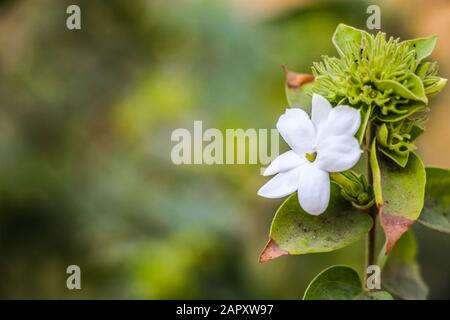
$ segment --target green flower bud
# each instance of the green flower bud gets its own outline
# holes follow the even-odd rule
[[[357,108],[367,107],[372,111],[373,117],[378,123],[399,121],[408,117],[417,112],[425,109],[429,98],[440,92],[445,85],[447,80],[437,76],[438,67],[435,62],[422,62],[421,60],[430,54],[436,41],[429,41],[431,38],[423,38],[407,41],[391,38],[387,39],[385,33],[380,32],[375,36],[371,35],[364,31],[351,28],[337,28],[337,30],[332,40],[340,54],[340,58],[324,56],[322,61],[313,64],[312,71],[316,79],[312,91],[323,96],[333,104],[347,104]]]
[[[341,187],[341,194],[343,198],[349,201],[356,207],[362,209],[372,206],[374,203],[374,197],[372,189],[368,184],[366,179],[364,175],[358,174],[350,170],[338,173],[330,173],[331,179]]]

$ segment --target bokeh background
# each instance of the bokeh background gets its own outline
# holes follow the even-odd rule
[[[170,161],[171,133],[175,128],[192,128],[193,120],[203,120],[206,127],[225,128],[273,128],[276,120],[285,108],[283,63],[294,70],[308,72],[313,61],[318,61],[321,54],[337,55],[330,40],[335,27],[341,22],[364,28],[368,3],[364,1],[230,0],[133,0],[84,1],[68,0],[2,0],[0,4],[0,298],[136,298],[140,299],[195,298],[300,299],[310,279],[330,264],[347,264],[362,272],[364,241],[332,253],[282,258],[262,265],[258,263],[259,252],[267,240],[271,219],[281,201],[258,198],[255,192],[267,179],[259,175],[260,165],[175,165]],[[405,39],[437,33],[440,40],[432,57],[440,62],[442,76],[448,78],[450,67],[450,1],[393,0],[369,2],[382,6],[382,30]],[[427,230],[418,225],[414,229],[420,244],[419,260],[424,278],[430,287],[430,298],[450,299],[450,237]],[[448,87],[432,103],[428,131],[419,141],[420,153],[427,164],[450,167],[450,91]],[[68,4],[79,4],[82,12],[82,31],[70,31],[65,27]],[[82,290],[69,291],[66,287],[66,266],[78,264],[82,271]]]

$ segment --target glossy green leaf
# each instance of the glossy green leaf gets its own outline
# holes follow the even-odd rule
[[[348,245],[364,237],[372,226],[372,221],[366,213],[355,208],[347,201],[342,198],[340,192],[340,187],[331,182],[331,189],[330,202],[326,211],[318,216],[310,215],[301,208],[298,201],[298,197],[296,193],[290,196],[279,208],[273,220],[270,232],[270,240],[264,249],[260,257],[260,261],[263,262],[285,255],[305,254],[331,251],[339,249]]]
[[[417,243],[413,233],[409,231],[404,234],[399,240],[389,256],[382,272],[382,287],[398,298],[409,300],[421,300],[426,299],[428,293],[428,289],[421,276],[420,269],[416,260],[417,254]]]
[[[362,287],[360,279],[356,271],[349,267],[343,266],[333,266],[324,270],[314,278],[307,288],[303,298],[303,300],[352,300],[362,292]]]
[[[401,97],[412,100],[416,101],[420,101],[424,103],[428,103],[428,101],[422,81],[416,74],[410,73],[403,84],[393,80],[378,80],[374,82],[375,86],[380,90],[385,91],[392,89],[394,93]]]
[[[419,61],[429,56],[432,52],[437,42],[437,36],[428,36],[430,37],[426,37],[414,39],[406,41],[406,43],[410,44],[411,49],[414,49],[416,52],[416,60]]]
[[[386,252],[388,253],[404,232],[406,232],[419,216],[424,204],[425,184],[426,180],[425,169],[422,162],[418,156],[411,151],[409,160],[405,168],[402,168],[381,153],[376,153],[374,146],[372,146],[371,155],[371,165],[374,178],[374,191],[377,204],[379,211],[380,222],[383,227],[387,241]]]
[[[347,52],[348,53],[350,49],[348,45],[351,42],[355,43],[359,45],[361,44],[362,38],[364,36],[371,37],[367,32],[341,23],[337,27],[333,36],[332,41],[337,50],[341,56],[345,56]]]
[[[393,299],[392,295],[385,291],[381,290],[379,291],[365,291],[360,294],[353,299],[355,300],[393,300]]]
[[[425,194],[425,202],[423,210],[418,221],[422,224],[434,230],[450,234],[450,170],[438,168],[426,168],[427,180]]]

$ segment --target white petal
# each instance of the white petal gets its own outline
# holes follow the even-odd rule
[[[270,198],[280,198],[288,195],[296,191],[298,187],[298,179],[301,167],[300,167],[284,172],[280,173],[275,176],[259,189],[258,194],[263,197]]]
[[[265,169],[264,176],[272,175],[281,172],[287,171],[297,167],[304,163],[306,160],[303,156],[303,158],[296,154],[294,151],[290,150],[280,155],[272,161],[272,163]]]
[[[332,108],[331,104],[325,98],[320,95],[316,94],[313,94],[312,101],[311,119],[312,121],[315,126],[317,132],[319,131],[321,126],[326,123],[329,116],[329,114]]]
[[[296,153],[300,155],[311,151],[315,138],[315,131],[314,126],[305,111],[297,108],[286,109],[285,114],[281,115],[277,123],[277,128],[283,138],[286,142]]]
[[[320,142],[317,149],[317,157],[314,163],[321,169],[330,172],[339,172],[347,170],[353,167],[358,161],[362,152],[360,148],[358,140],[355,137],[346,135],[341,135],[339,136],[331,136]]]
[[[321,128],[321,132],[319,137],[319,141],[327,137],[334,135],[336,136],[341,135],[345,135],[354,136],[359,129],[361,120],[360,111],[354,108],[346,106],[337,106],[330,111],[327,122]]]
[[[300,206],[307,212],[312,215],[319,215],[325,211],[328,206],[330,195],[330,181],[328,173],[318,168],[313,164],[308,164],[301,167],[301,171],[299,177],[298,195]]]

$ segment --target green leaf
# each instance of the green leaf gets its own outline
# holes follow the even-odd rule
[[[351,268],[344,266],[333,266],[324,270],[315,277],[309,285],[304,295],[303,300],[352,300],[362,292],[361,282],[357,272]]]
[[[304,110],[309,114],[311,114],[312,97],[309,93],[311,92],[314,85],[314,76],[307,74],[302,74],[294,72],[290,70],[283,66],[283,69],[286,75],[286,79],[285,88],[286,96],[288,103],[291,108],[300,108]]]
[[[391,90],[396,94],[403,98],[410,99],[416,101],[420,101],[424,103],[428,103],[428,101],[422,81],[416,74],[410,73],[406,78],[406,82],[403,84],[393,80],[376,80],[374,83],[377,89],[384,91]]]
[[[389,256],[384,268],[382,275],[382,285],[384,289],[392,293],[393,295],[402,299],[411,300],[421,300],[426,299],[428,293],[428,289],[421,276],[420,269],[416,260],[417,254],[417,243],[413,233],[409,231],[404,234],[399,240]]]
[[[426,180],[425,169],[421,160],[415,153],[411,152],[409,158],[408,164],[403,169],[382,154],[377,154],[373,144],[371,152],[371,164],[374,181],[374,191],[379,213],[380,221],[385,233],[386,239],[386,254],[390,251],[396,242],[404,232],[406,232],[419,216],[424,204],[425,184]]]
[[[300,207],[296,193],[290,196],[279,208],[273,220],[270,232],[270,240],[261,254],[260,258],[260,262],[264,262],[284,255],[293,254],[291,255],[325,252],[336,250],[346,246],[364,237],[372,226],[372,219],[364,212],[354,208],[351,204],[342,198],[340,194],[340,188],[335,183],[331,183],[331,189],[329,206],[325,212],[318,216],[314,216],[307,213]]]
[[[437,36],[428,36],[430,37],[426,37],[414,39],[406,41],[405,42],[409,44],[411,49],[414,49],[416,52],[416,60],[419,62],[423,59],[429,56],[432,52],[437,42]]]
[[[450,186],[450,170],[438,168],[426,168],[427,183],[425,193],[425,201],[424,208],[420,216],[418,221],[422,224],[434,230],[450,234],[450,192],[449,194]]]
[[[332,41],[337,50],[341,56],[344,56],[351,51],[350,50],[349,43],[353,42],[359,46],[361,44],[363,36],[367,36],[368,39],[372,39],[369,34],[363,30],[358,29],[341,23],[337,27],[333,36]]]
[[[354,300],[393,300],[393,299],[392,295],[385,291],[379,290],[381,291],[367,291],[363,292],[354,298]]]

